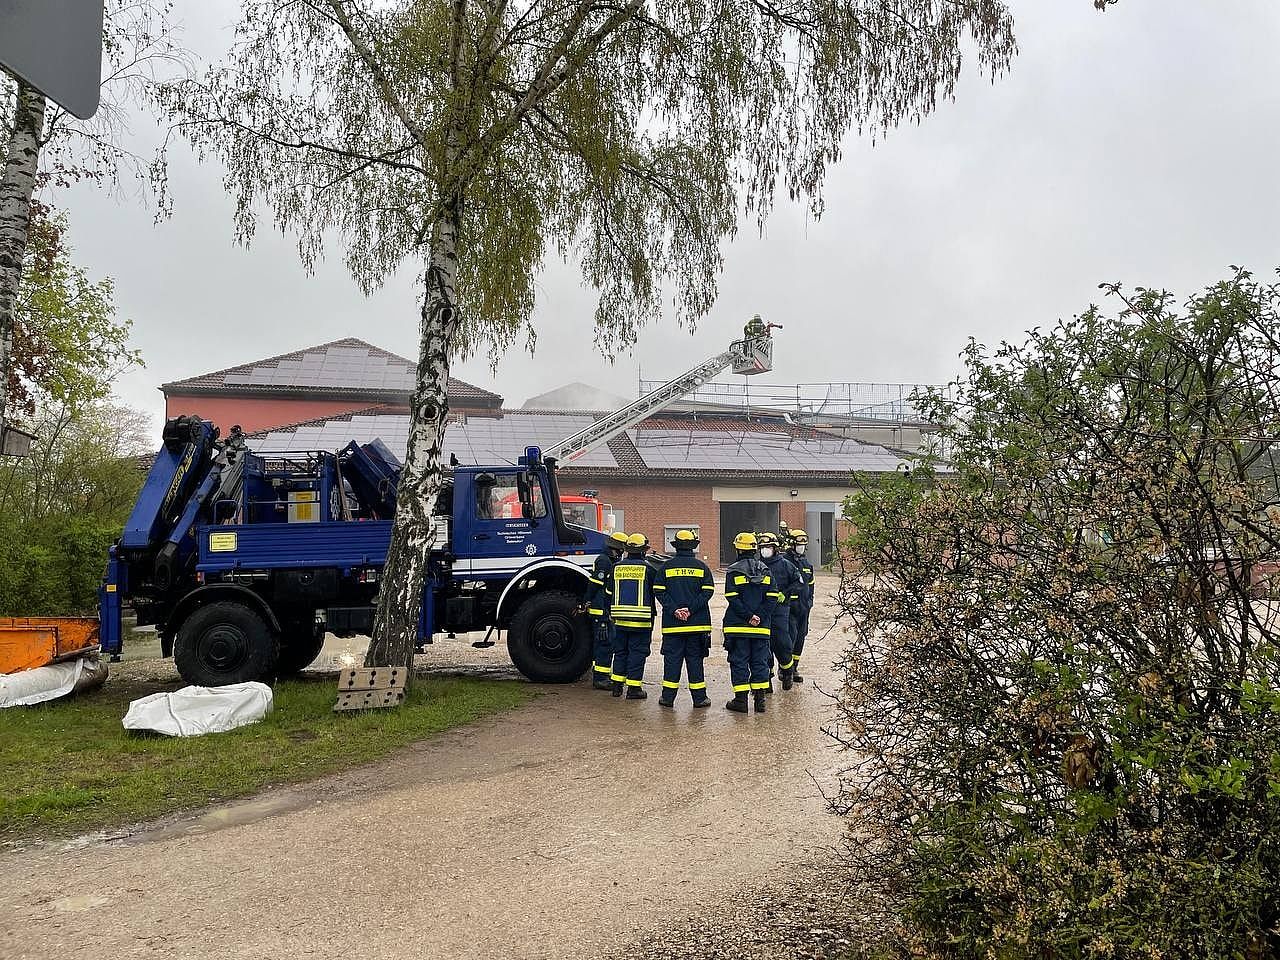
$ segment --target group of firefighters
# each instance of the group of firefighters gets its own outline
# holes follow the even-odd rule
[[[659,565],[646,561],[650,541],[642,534],[611,533],[593,567],[584,604],[592,625],[594,641],[593,687],[632,700],[648,699],[641,683],[659,607],[664,667],[660,705],[672,707],[685,672],[694,707],[710,706],[703,662],[710,655],[713,629],[710,602],[715,591],[715,575],[696,553],[700,539],[690,530],[679,530],[670,543],[675,552]],[[734,695],[725,708],[747,714],[752,694],[757,714],[766,710],[766,694],[771,693],[774,662],[783,691],[804,680],[798,670],[814,599],[814,567],[805,556],[808,538],[804,530],[790,529],[783,534],[742,532],[733,539],[736,559],[725,571],[724,595],[728,602],[722,625]]]

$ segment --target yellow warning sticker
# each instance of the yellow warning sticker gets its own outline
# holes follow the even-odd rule
[[[237,533],[233,532],[210,533],[208,550],[211,552],[232,552],[237,550],[238,542]]]

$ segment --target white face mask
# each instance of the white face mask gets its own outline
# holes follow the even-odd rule
[[[806,548],[806,544],[800,543],[796,543],[793,548],[796,553],[800,555],[804,555]]]
[[[760,554],[762,558],[767,559],[772,558],[774,551],[772,547],[765,547],[760,549]]]

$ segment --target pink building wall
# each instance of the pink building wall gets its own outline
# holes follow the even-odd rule
[[[225,436],[232,425],[238,424],[248,433],[369,408],[370,404],[366,401],[319,399],[293,399],[209,396],[205,395],[172,395],[166,397],[166,417],[196,415],[217,425]]]

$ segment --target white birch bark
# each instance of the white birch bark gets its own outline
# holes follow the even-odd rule
[[[38,164],[46,101],[43,95],[28,85],[19,83],[13,123],[8,139],[3,177],[0,181],[0,425],[4,422],[8,396],[8,386],[17,298],[27,240],[33,191]]]
[[[450,368],[450,352],[459,323],[455,297],[458,266],[457,235],[461,212],[455,204],[438,223],[432,237],[420,329],[420,342],[416,386],[411,401],[408,451],[397,489],[397,505],[390,546],[378,597],[372,640],[365,660],[367,666],[397,665],[411,666],[416,641],[425,571],[436,524],[432,509],[443,478],[442,450],[448,411],[447,387]]]

